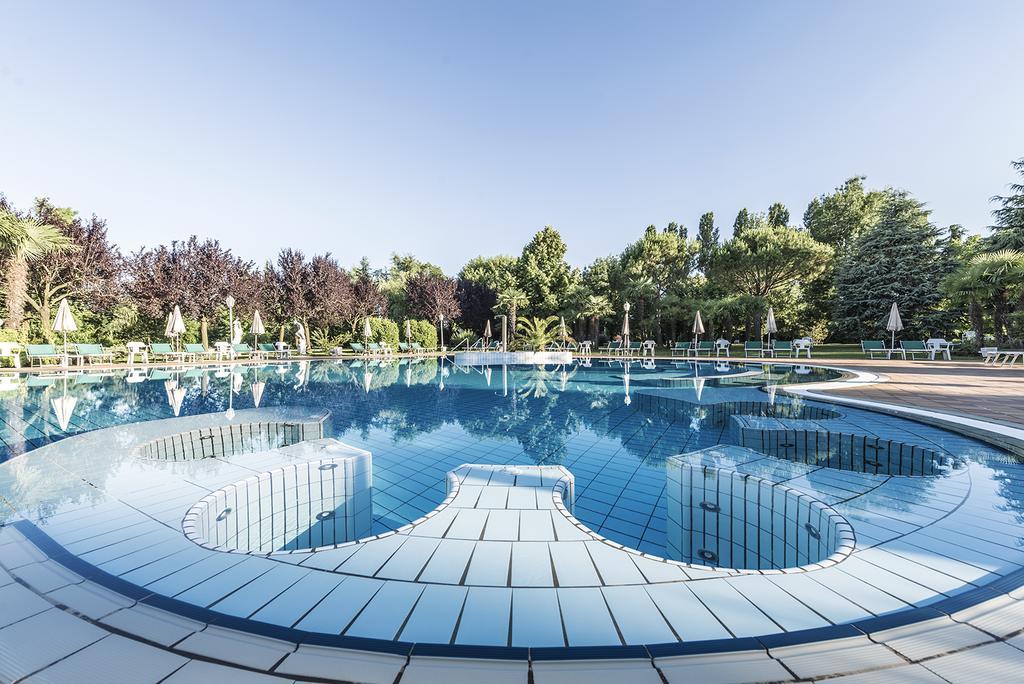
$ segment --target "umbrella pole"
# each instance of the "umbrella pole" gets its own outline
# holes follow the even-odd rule
[[[67,342],[67,333],[66,329],[63,333],[63,338],[64,366],[67,367],[68,365]]]

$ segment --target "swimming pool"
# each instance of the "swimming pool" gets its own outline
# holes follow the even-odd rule
[[[987,453],[986,447],[941,430],[862,411],[844,410],[843,416],[832,408],[763,392],[763,387],[837,378],[837,371],[790,364],[760,365],[731,362],[597,361],[545,367],[466,367],[435,359],[331,361],[119,372],[31,375],[0,394],[1,461],[51,441],[90,430],[168,417],[220,413],[229,416],[248,407],[299,406],[328,410],[324,435],[373,453],[372,522],[363,532],[374,535],[403,526],[435,508],[445,498],[445,474],[463,463],[563,465],[573,473],[576,483],[575,516],[594,531],[616,542],[655,555],[700,562],[693,557],[679,557],[679,545],[667,545],[666,458],[724,443],[744,444],[731,417],[747,420],[820,419],[833,430],[881,435],[909,434],[911,443],[942,452]]]
[[[109,374],[31,375],[7,379],[1,401],[6,463],[0,463],[0,495],[4,500],[0,563],[13,530],[66,567],[129,597],[209,623],[287,640],[400,652],[378,643],[536,649],[602,646],[602,657],[636,645],[718,642],[785,633],[803,633],[943,605],[1023,570],[1024,471],[1018,459],[960,434],[889,415],[790,396],[778,387],[839,378],[840,372],[795,364],[591,360],[550,367],[464,367],[443,359],[389,359],[139,370]]]

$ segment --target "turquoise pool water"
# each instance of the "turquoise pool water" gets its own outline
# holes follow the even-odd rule
[[[741,415],[827,421],[831,430],[873,435],[960,458],[999,456],[998,452],[972,440],[935,428],[871,412],[792,400],[764,387],[835,378],[837,372],[790,364],[595,361],[564,366],[530,367],[461,367],[448,360],[325,361],[93,374],[5,376],[0,384],[0,462],[43,444],[92,429],[182,415],[225,413],[256,406],[301,406],[331,411],[325,434],[373,454],[372,533],[394,529],[435,508],[445,497],[445,474],[464,463],[565,465],[576,478],[575,516],[596,532],[618,543],[660,556],[701,563],[668,539],[667,457],[734,441],[729,416]]]

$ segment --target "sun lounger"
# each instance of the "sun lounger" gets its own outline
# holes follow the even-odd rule
[[[213,350],[208,350],[202,343],[186,343],[184,346],[184,352],[192,357],[193,360],[204,359],[211,359],[217,352]]]
[[[175,351],[170,343],[152,343],[150,346],[150,353],[154,359],[158,359],[162,357],[165,360],[184,361],[188,354],[184,352]]]
[[[1011,367],[1015,365],[1018,360],[1024,359],[1024,350],[997,350],[991,350],[986,352],[985,363],[991,365],[1002,367]]]
[[[361,343],[350,342],[349,346],[354,354],[358,355],[363,356],[367,355],[367,351],[364,345]]]
[[[613,355],[618,354],[623,344],[619,341],[609,341],[608,344],[600,348],[600,351],[608,355]]]
[[[90,363],[101,362],[114,363],[114,352],[105,351],[101,344],[83,343],[77,343],[74,345],[76,354],[82,362],[89,361]]]
[[[908,353],[913,361],[918,354],[929,356],[934,359],[934,352],[926,346],[924,342],[919,340],[900,340],[900,349],[902,350],[904,359]]]
[[[861,342],[862,352],[871,359],[874,359],[876,354],[883,355],[887,358],[891,358],[892,350],[886,347],[883,340],[862,340]]]
[[[703,341],[699,341],[697,346],[694,350],[694,354],[698,356],[702,353],[706,353],[709,357],[716,347],[715,341],[705,340]]]
[[[45,344],[28,344],[26,347],[26,355],[29,361],[29,366],[36,365],[42,366],[43,362],[52,360],[58,363],[62,362],[64,358],[64,354],[57,351],[55,345]]]
[[[692,343],[688,341],[682,342],[677,341],[671,349],[671,356],[689,356],[690,354]]]
[[[744,341],[744,357],[755,356],[761,356],[763,353],[763,346],[761,341]]]
[[[254,351],[251,346],[246,343],[241,343],[232,345],[232,353],[233,357],[253,358],[258,355],[258,352]]]
[[[787,356],[793,356],[793,347],[791,341],[783,341],[775,340],[767,351],[767,354],[773,357],[777,357],[781,354],[785,354]]]

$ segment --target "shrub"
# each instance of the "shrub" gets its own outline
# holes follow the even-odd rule
[[[399,325],[390,319],[370,317],[371,335],[370,341],[385,343],[396,349],[399,341]],[[362,342],[362,335],[360,334],[355,337]],[[362,327],[358,330],[361,334]]]
[[[423,347],[427,349],[433,349],[437,347],[438,343],[438,339],[437,330],[434,324],[429,321],[423,320],[410,320],[409,323],[410,330],[412,334],[411,341],[419,343]]]

